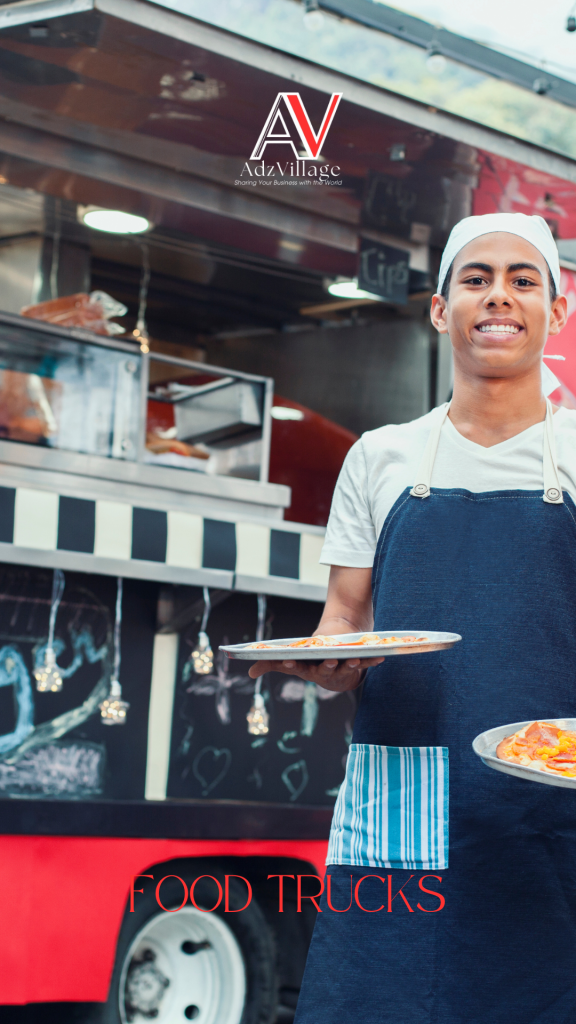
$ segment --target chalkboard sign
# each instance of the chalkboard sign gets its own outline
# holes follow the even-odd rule
[[[108,694],[112,664],[112,637],[117,580],[106,576],[66,573],[64,591],[56,620],[54,647],[63,681],[61,692],[38,692],[33,673],[47,639],[52,583],[52,570],[12,565],[0,565],[0,798],[76,800],[107,799],[141,800],[144,794],[149,696],[158,586],[153,582],[125,580],[121,640],[123,697],[131,704],[125,726],[109,728],[102,725],[98,705]]]
[[[0,798],[35,800],[144,800],[151,673],[159,591],[157,582],[124,580],[120,681],[130,707],[124,726],[104,727],[97,705],[108,695],[112,662],[116,578],[66,572],[64,593],[57,613],[54,646],[64,685],[59,693],[38,693],[33,674],[47,639],[53,571],[15,565],[0,565]],[[298,679],[274,672],[264,677],[262,689],[270,717],[269,735],[257,738],[248,733],[246,717],[253,701],[254,683],[247,675],[249,663],[224,659],[217,646],[255,638],[258,608],[255,595],[221,592],[208,621],[207,630],[216,658],[213,671],[203,677],[193,672],[190,658],[200,624],[195,618],[181,629],[174,705],[168,798],[227,799],[321,806],[333,804],[343,775],[356,707],[356,693],[335,694]],[[320,604],[284,598],[269,598],[266,619],[267,636],[310,635],[322,614]],[[201,589],[182,586],[179,590],[183,606],[197,607]]]
[[[356,693],[333,693],[301,679],[273,672],[263,678],[262,690],[270,717],[270,731],[266,737],[254,737],[248,733],[246,717],[253,701],[254,681],[246,675],[250,663],[217,656],[212,674],[198,677],[191,669],[190,654],[197,637],[197,625],[182,633],[174,707],[171,758],[167,795],[171,798],[232,799],[323,806],[333,803],[344,776],[344,768],[356,707]],[[207,629],[214,652],[221,643],[235,643],[254,638],[257,618],[256,596],[235,593],[212,612]],[[273,637],[308,635],[316,628],[322,606],[309,602],[272,597],[268,598],[267,635]]]
[[[383,298],[392,303],[399,304],[405,304],[408,298],[409,282],[409,252],[368,239],[362,238],[359,257],[358,282],[359,288]]]

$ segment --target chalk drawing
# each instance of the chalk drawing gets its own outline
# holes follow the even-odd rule
[[[219,651],[216,656],[214,673],[204,677],[200,677],[188,687],[186,692],[199,696],[215,696],[215,704],[216,712],[221,722],[226,725],[231,723],[230,696],[231,691],[244,694],[252,694],[254,687],[254,681],[245,674],[230,676],[230,661],[223,652]],[[190,672],[182,674],[185,682],[189,678]],[[228,638],[224,638],[225,645]]]
[[[207,746],[196,755],[192,767],[194,775],[202,785],[202,796],[207,796],[222,780],[228,772],[232,759],[231,751],[225,748],[219,749],[212,746]]]
[[[0,687],[13,686],[17,712],[16,726],[13,732],[0,735],[0,754],[5,753],[19,746],[33,730],[33,695],[30,677],[22,656],[16,647],[11,645],[6,645],[0,649]]]
[[[105,752],[104,746],[83,742],[50,744],[36,748],[23,756],[14,764],[0,763],[0,792],[6,795],[78,798],[102,793]]]
[[[307,786],[309,779],[309,775],[306,763],[303,759],[287,767],[281,774],[281,779],[291,794],[289,799],[292,803],[297,800]],[[295,784],[290,776],[297,776],[300,772],[300,781]]]

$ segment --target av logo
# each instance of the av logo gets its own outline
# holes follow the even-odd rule
[[[249,159],[260,160],[263,156],[266,146],[276,144],[291,144],[296,159],[314,159],[318,157],[331,125],[343,93],[332,94],[319,130],[316,135],[313,129],[310,120],[299,93],[286,93],[277,94],[260,136]],[[298,149],[295,143],[294,131],[290,131],[282,111],[288,114],[296,130],[300,145]]]

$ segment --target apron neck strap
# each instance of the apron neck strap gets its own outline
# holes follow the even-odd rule
[[[450,408],[450,401],[438,408],[438,413],[428,439],[419,468],[416,482],[410,492],[411,495],[420,498],[427,498],[430,494],[431,479],[441,432]]]
[[[563,503],[562,489],[559,477],[556,454],[552,404],[549,398],[546,398],[546,414],[544,430],[543,463],[543,481],[544,491],[543,500],[547,503],[559,504]]]
[[[548,397],[546,403],[546,415],[544,427],[543,462],[543,479],[544,491],[543,500],[547,503],[559,504],[564,503],[557,465],[552,403]],[[409,493],[413,496],[422,499],[430,496],[431,479],[441,432],[450,408],[450,403],[446,403],[438,408],[438,413],[428,439],[419,468],[416,482]]]

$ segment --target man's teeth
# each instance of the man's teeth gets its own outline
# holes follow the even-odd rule
[[[519,332],[520,328],[513,325],[497,325],[493,324],[491,325],[480,325],[478,328],[479,331],[485,333],[494,333],[503,334],[501,333],[516,334]]]

